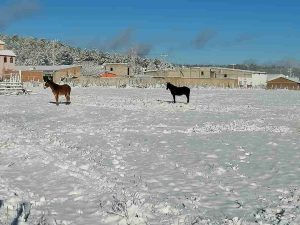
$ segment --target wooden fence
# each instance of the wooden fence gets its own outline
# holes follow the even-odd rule
[[[1,82],[0,83],[0,93],[10,93],[14,92],[18,93],[22,93],[24,92],[23,83],[21,81],[21,76],[18,74],[11,74],[9,78],[10,79],[6,79]]]

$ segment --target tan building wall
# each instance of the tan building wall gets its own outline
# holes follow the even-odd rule
[[[211,86],[215,87],[232,88],[238,87],[238,84],[237,79],[228,79],[210,78],[167,78],[163,79],[165,82],[169,82],[177,86],[192,86],[190,87],[197,86]]]
[[[154,77],[171,77],[192,78],[208,78],[227,79],[237,79],[240,77],[247,78],[251,78],[252,76],[255,72],[252,71],[240,70],[225,68],[213,67],[192,67],[188,68],[179,68],[172,70],[147,71],[145,71],[145,75],[151,76]]]
[[[145,78],[133,77],[129,77],[131,78],[125,77],[107,78],[103,78],[88,76],[81,76],[80,79],[80,84],[84,86],[94,85],[97,86],[111,86],[122,87],[127,85],[139,87],[154,87],[157,85],[165,85],[168,81],[177,86],[186,86],[190,87],[205,86],[210,86],[228,88],[233,88],[238,87],[238,83],[236,79],[232,79],[200,78],[202,79],[196,78],[159,78],[143,77]]]
[[[53,80],[55,83],[59,83],[64,78],[68,78],[77,77],[74,79],[79,79],[79,78],[81,75],[81,66],[77,66],[75,67],[69,68],[56,71],[53,74]]]
[[[76,77],[75,80],[77,79],[79,80],[80,75],[81,77],[81,66],[75,66],[73,67],[59,70],[52,72],[54,71],[33,70],[35,69],[21,71],[22,79],[23,82],[34,81],[44,82],[44,76],[49,75],[47,76],[52,76],[55,83],[59,83],[61,82],[63,78],[72,78]]]
[[[131,76],[132,74],[132,68],[128,65],[130,64],[124,63],[105,63],[104,66],[105,71],[116,74],[116,75],[121,76]]]
[[[23,71],[22,70],[21,75],[22,82],[29,82],[34,81],[43,82],[43,72],[41,71]]]

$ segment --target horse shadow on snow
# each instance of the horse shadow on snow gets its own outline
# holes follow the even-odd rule
[[[69,105],[72,103],[70,102],[59,102],[57,103],[53,101],[48,102],[52,104],[65,105]]]
[[[169,100],[163,100],[157,99],[156,101],[160,103],[165,103],[174,104],[174,102]],[[189,103],[185,102],[177,102],[179,101],[175,102],[179,104],[183,104],[187,105]]]

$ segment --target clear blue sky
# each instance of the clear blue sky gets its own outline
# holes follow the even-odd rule
[[[0,8],[0,18],[4,11],[9,20],[0,21],[0,32],[8,34],[14,34],[60,40],[76,46],[92,48],[99,48],[113,52],[125,52],[132,47],[151,57],[155,57],[161,54],[168,54],[167,60],[178,63],[219,64],[241,63],[247,60],[254,60],[261,63],[278,61],[284,59],[293,59],[300,60],[300,1],[292,0],[243,0],[124,0],[99,1],[95,0],[75,1],[38,0],[34,1],[26,0],[2,0]]]

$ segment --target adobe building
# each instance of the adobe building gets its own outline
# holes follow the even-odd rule
[[[15,66],[16,54],[11,50],[9,50],[5,49],[5,44],[4,42],[0,40],[0,80],[1,80],[6,76],[16,72]]]
[[[144,74],[151,77],[158,79],[167,79],[168,81],[172,81],[176,82],[180,85],[187,84],[203,85],[207,86],[240,87],[252,87],[252,76],[256,74],[256,75],[265,74],[265,72],[235,69],[218,67],[184,67],[182,68],[159,70],[145,71]]]
[[[52,66],[16,66],[16,68],[21,74],[22,78],[22,82],[29,82],[33,81],[42,82],[46,79],[48,79],[52,80],[56,83],[58,83],[62,81],[78,80],[81,75],[81,66],[79,65],[54,65]]]
[[[105,72],[111,73],[121,77],[131,76],[133,75],[133,71],[131,67],[128,63],[104,63],[103,65]]]
[[[252,71],[226,68],[218,67],[186,67],[182,68],[178,68],[174,69],[149,71],[145,71],[144,74],[147,75],[154,77],[165,77],[196,78],[206,78],[227,79],[249,78],[252,78],[253,73],[254,74],[265,74],[265,72]]]

